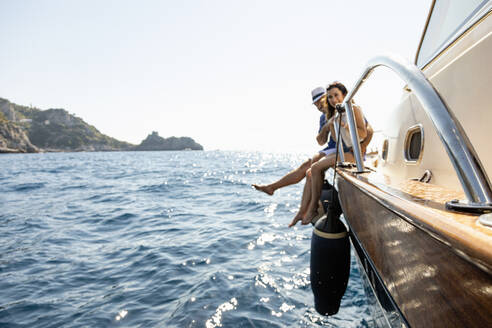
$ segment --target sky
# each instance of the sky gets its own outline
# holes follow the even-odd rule
[[[162,137],[189,136],[209,150],[248,150],[294,152],[315,152],[320,148],[315,141],[320,116],[311,100],[311,90],[336,80],[342,82],[350,89],[361,75],[368,60],[382,54],[397,54],[413,62],[432,0],[348,0],[344,1],[210,0],[155,1],[101,0],[0,0],[0,96],[20,105],[31,105],[40,109],[63,108],[93,125],[103,133],[121,140],[137,144],[153,131],[157,131]],[[383,70],[375,73],[355,98],[376,130],[384,124],[385,114],[400,96],[403,85],[392,73]]]

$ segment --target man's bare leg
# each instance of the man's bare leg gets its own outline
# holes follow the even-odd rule
[[[324,153],[318,153],[313,156],[313,158],[306,161],[300,166],[287,174],[277,181],[273,183],[266,185],[259,185],[253,184],[252,186],[257,190],[262,191],[269,195],[273,195],[276,190],[280,188],[300,182],[305,176],[307,171],[313,163],[317,162],[324,157]]]

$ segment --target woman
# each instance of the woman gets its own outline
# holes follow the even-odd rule
[[[312,164],[318,161],[325,156],[335,153],[335,141],[329,137],[329,125],[325,123],[334,116],[335,109],[327,104],[326,93],[326,89],[322,87],[319,87],[312,90],[312,95],[313,103],[321,113],[319,130],[316,139],[319,145],[321,146],[325,144],[329,141],[327,147],[316,154],[310,159],[307,160],[297,168],[293,170],[278,180],[268,185],[259,185],[253,184],[252,186],[257,190],[262,191],[271,196],[277,189],[300,182],[306,176],[306,171],[310,168]]]
[[[301,205],[297,214],[289,225],[289,228],[293,226],[301,219],[303,224],[309,224],[318,214],[318,204],[322,189],[325,171],[330,167],[334,166],[335,162],[335,152],[324,157],[315,163],[313,163],[306,173],[306,181],[301,201]],[[361,147],[364,152],[372,136],[372,129],[367,123],[359,106],[353,105],[354,114],[359,140],[363,140]],[[348,91],[343,84],[339,82],[334,82],[328,86],[327,91],[328,105],[329,111],[335,112],[335,106],[342,103]],[[354,157],[352,151],[350,135],[346,117],[346,112],[342,116],[341,130],[340,130],[344,153],[345,161],[354,162]],[[338,124],[338,115],[332,115],[326,124],[334,137],[334,124]]]

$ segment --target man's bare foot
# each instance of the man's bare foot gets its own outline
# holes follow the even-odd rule
[[[308,211],[304,217],[302,217],[302,224],[305,225],[306,225],[312,222],[313,218],[316,218],[314,217],[318,216],[318,212],[315,208],[315,210],[308,210]]]
[[[294,226],[299,221],[303,219],[302,216],[302,215],[299,211],[289,225],[289,228]]]
[[[269,185],[259,185],[253,184],[252,186],[257,190],[261,191],[271,196],[274,192],[275,190]]]

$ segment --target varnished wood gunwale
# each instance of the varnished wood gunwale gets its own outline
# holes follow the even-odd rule
[[[338,191],[344,214],[352,230],[372,262],[378,274],[401,312],[412,327],[477,327],[492,326],[492,318],[489,313],[492,308],[492,281],[490,273],[481,266],[474,265],[467,254],[462,254],[462,249],[454,249],[452,238],[444,239],[442,231],[435,229],[433,225],[424,222],[401,204],[410,202],[395,196],[380,197],[386,192],[353,175],[350,171],[339,169],[337,180]]]
[[[446,198],[440,197],[439,192],[444,193],[443,189],[429,184],[410,181],[404,185],[393,185],[394,191],[389,192],[370,182],[369,174],[354,174],[353,170],[339,169],[337,173],[356,186],[362,191],[375,199],[382,204],[420,228],[425,229],[429,234],[452,247],[460,256],[464,256],[475,264],[492,274],[492,229],[482,226],[478,222],[478,214],[460,213],[444,210],[445,202],[460,196],[460,193],[448,193]],[[419,192],[408,193],[408,185],[419,183],[422,187]],[[425,206],[426,201],[439,204],[442,206]],[[433,193],[425,193],[423,189],[437,190]],[[423,201],[411,201],[417,196]],[[388,189],[388,185],[383,187]]]

